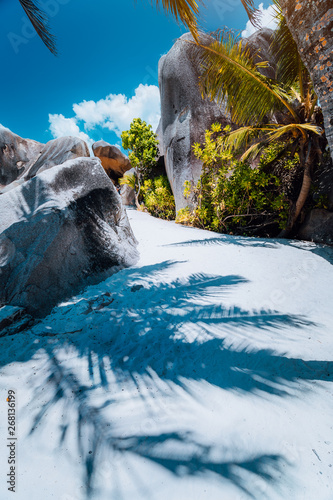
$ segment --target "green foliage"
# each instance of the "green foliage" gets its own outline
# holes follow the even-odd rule
[[[260,125],[266,117],[271,115],[272,111],[287,110],[296,122],[298,118],[289,101],[290,95],[278,81],[264,76],[259,70],[269,67],[267,61],[254,62],[252,47],[232,31],[220,30],[213,35],[213,41],[209,40],[208,43],[199,43],[195,51],[197,61],[201,69],[200,81],[202,90],[211,100],[216,99],[220,102],[225,101],[228,110],[234,123],[241,125]]]
[[[129,152],[129,158],[134,169],[144,178],[148,175],[151,169],[155,166],[158,154],[158,141],[156,136],[152,130],[152,127],[139,118],[135,118],[132,122],[129,130],[122,132],[121,136],[123,148]]]
[[[145,208],[140,206],[140,199],[142,199],[142,193],[140,196],[140,193],[144,180],[148,180],[153,168],[157,164],[158,150],[158,141],[156,135],[153,131],[151,126],[139,118],[135,118],[132,122],[129,130],[122,132],[121,136],[123,148],[129,151],[129,157],[136,176],[127,180],[123,180],[122,183],[130,184],[135,190],[135,202],[138,209],[143,209]]]
[[[220,124],[214,124],[210,130],[206,131],[204,145],[194,144],[194,150],[196,157],[203,161],[203,170],[197,186],[191,187],[189,182],[185,183],[185,197],[193,197],[195,201],[195,207],[192,211],[188,208],[179,211],[176,221],[216,231],[243,234],[261,234],[264,227],[263,235],[267,231],[276,231],[286,223],[289,209],[289,203],[282,189],[282,182],[272,171],[266,172],[265,168],[268,163],[274,162],[280,152],[282,146],[274,144],[267,148],[257,167],[253,168],[247,163],[238,161],[232,153],[223,147],[223,137]],[[294,159],[290,162],[286,162],[286,169],[293,168]],[[228,133],[228,129],[224,129],[224,134]]]
[[[136,188],[136,176],[133,174],[128,174],[126,175],[125,175],[119,179],[119,184],[122,185],[127,185],[133,189],[135,190]]]
[[[160,176],[153,179],[145,180],[143,185],[141,188],[141,192],[143,196],[144,204],[150,214],[156,217],[169,220],[175,220],[175,203],[173,195],[171,191],[170,185],[166,176]]]

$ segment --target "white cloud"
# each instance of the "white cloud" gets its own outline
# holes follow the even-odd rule
[[[83,101],[82,103],[73,105],[73,109],[77,120],[83,121],[86,130],[90,130],[98,125],[107,128],[120,136],[121,132],[129,128],[131,121],[135,118],[139,117],[148,123],[152,125],[153,129],[156,130],[160,116],[160,101],[159,90],[157,86],[140,84],[133,97],[128,99],[124,94],[111,94],[104,99],[97,101]]]
[[[137,88],[133,97],[128,98],[123,94],[111,94],[104,98],[97,101],[85,101],[73,105],[74,117],[67,118],[60,114],[49,114],[50,130],[54,138],[69,135],[73,135],[81,138],[87,142],[89,146],[95,141],[90,138],[87,132],[93,130],[97,127],[101,127],[114,132],[120,137],[122,131],[129,129],[131,123],[134,118],[141,118],[153,127],[154,132],[157,128],[160,117],[160,98],[158,86],[140,84]],[[86,132],[81,131],[82,127]]]
[[[54,138],[57,138],[67,136],[71,136],[78,137],[84,140],[90,147],[94,141],[86,134],[87,133],[82,132],[76,122],[76,118],[66,118],[61,114],[49,114],[50,130]]]
[[[273,6],[269,6],[266,10],[263,6],[263,3],[261,3],[258,8],[261,12],[260,20],[261,28],[265,28],[266,27],[274,30],[277,26],[277,22],[274,18],[275,11]],[[248,21],[245,29],[242,33],[242,37],[244,38],[248,37],[258,30],[252,25],[250,21]]]

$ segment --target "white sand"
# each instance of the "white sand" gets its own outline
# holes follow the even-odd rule
[[[254,499],[333,500],[333,266],[333,250],[305,242],[264,240],[227,236],[183,227],[129,210],[132,227],[140,243],[141,260],[135,268],[124,270],[56,308],[50,315],[29,331],[0,339],[0,382],[2,401],[0,408],[0,500],[83,500],[89,497],[95,500],[238,500]],[[7,490],[6,475],[9,471],[7,440],[7,391],[14,388],[17,396],[16,494]]]

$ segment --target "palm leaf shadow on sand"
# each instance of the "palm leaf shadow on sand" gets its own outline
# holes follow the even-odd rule
[[[312,242],[297,240],[293,240],[274,238],[268,239],[222,234],[222,235],[215,237],[214,236],[207,238],[195,240],[188,240],[181,242],[168,244],[162,246],[179,247],[212,246],[217,245],[223,246],[226,245],[234,245],[244,247],[258,247],[272,249],[278,249],[284,246],[293,247],[311,254],[317,255],[326,260],[333,265],[333,248],[329,246],[325,245],[316,244]]]
[[[123,270],[106,281],[101,289],[97,286],[90,289],[78,299],[58,307],[43,323],[51,325],[61,309],[63,321],[57,325],[57,332],[52,337],[45,337],[40,326],[39,333],[49,360],[47,384],[49,397],[45,403],[44,383],[36,388],[35,399],[44,402],[34,421],[31,433],[36,431],[57,404],[63,405],[60,446],[65,442],[70,429],[75,425],[79,452],[85,465],[85,479],[88,498],[94,494],[101,457],[108,456],[106,463],[112,464],[121,457],[134,454],[150,460],[178,476],[214,473],[223,480],[229,480],[254,498],[253,480],[244,480],[244,472],[249,471],[268,483],[273,482],[286,463],[284,457],[275,455],[249,456],[243,460],[225,460],[221,454],[220,460],[211,458],[214,446],[200,444],[191,433],[142,431],[122,430],[104,413],[108,410],[115,411],[128,401],[121,396],[121,387],[129,388],[138,405],[143,405],[149,417],[149,407],[154,398],[163,409],[163,402],[181,390],[200,403],[199,395],[192,390],[193,382],[205,381],[215,387],[244,394],[253,392],[274,397],[296,397],[298,391],[307,390],[307,382],[313,380],[332,380],[333,362],[291,359],[268,350],[236,349],[225,342],[226,334],[260,332],[282,332],[290,328],[301,330],[316,327],[305,318],[266,310],[248,311],[235,307],[223,307],[223,297],[230,291],[247,282],[240,276],[209,276],[200,274],[168,282],[163,279],[163,273],[175,262],[166,262],[157,265]],[[59,352],[64,349],[74,351],[89,367],[90,385],[82,382],[74,367],[59,361]],[[78,313],[88,320],[79,330],[71,329],[71,317]],[[95,390],[105,390],[104,402],[98,405],[93,397]],[[170,452],[170,445],[175,444],[178,451],[182,445],[183,452]],[[207,300],[213,296],[220,302],[213,306]],[[121,487],[114,499],[122,498]],[[147,490],[144,498],[155,498]]]

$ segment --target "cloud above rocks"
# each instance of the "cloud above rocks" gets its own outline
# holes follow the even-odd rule
[[[56,138],[67,136],[73,136],[78,137],[82,139],[87,142],[90,147],[92,143],[92,139],[85,133],[81,131],[77,123],[75,118],[66,118],[61,114],[49,114],[49,120],[50,126],[49,128],[53,137]]]
[[[274,30],[277,26],[277,22],[274,18],[275,11],[273,6],[269,6],[269,7],[265,9],[262,2],[257,9],[261,12],[260,21],[261,28],[269,28]],[[242,32],[242,37],[244,38],[248,37],[258,30],[252,25],[250,21],[248,21],[245,28]]]
[[[55,138],[67,135],[73,135],[81,138],[87,142],[90,146],[94,141],[89,136],[89,131],[93,131],[96,128],[104,128],[115,133],[119,138],[122,131],[128,129],[132,120],[139,117],[151,125],[156,131],[160,117],[160,98],[158,86],[140,84],[135,90],[134,95],[130,98],[123,94],[111,94],[104,98],[97,101],[85,101],[73,105],[74,117],[67,118],[61,114],[49,114],[50,131]]]

